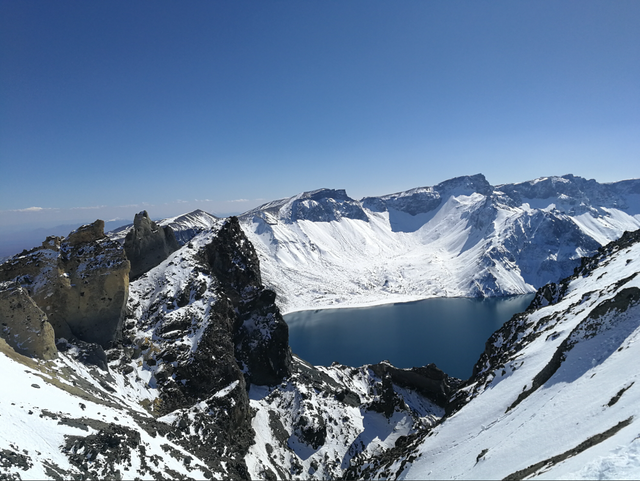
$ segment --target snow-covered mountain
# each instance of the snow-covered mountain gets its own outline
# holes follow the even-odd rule
[[[640,228],[640,179],[604,184],[570,175],[537,179],[529,182],[491,186],[481,174],[452,179],[437,185],[379,197],[367,197],[359,201],[349,198],[344,190],[323,189],[268,203],[239,216],[244,230],[258,252],[266,285],[278,292],[279,305],[284,312],[327,307],[352,306],[414,300],[442,296],[456,297],[497,296],[530,293],[548,282],[555,282],[570,274],[582,256],[593,254],[598,247],[618,238],[623,232]]]
[[[142,212],[122,244],[103,234],[101,221],[83,227],[66,238],[49,237],[41,247],[24,252],[0,266],[0,369],[7,388],[0,393],[0,475],[3,479],[138,478],[228,479],[314,477],[338,477],[353,458],[364,453],[373,455],[393,447],[398,438],[432,426],[443,414],[447,397],[459,382],[433,366],[400,371],[387,364],[357,368],[336,365],[317,369],[292,355],[288,345],[288,329],[275,303],[275,293],[263,287],[257,255],[234,217],[202,233],[152,267],[130,282],[122,267],[130,266],[125,254],[128,246],[148,246],[153,261],[161,229]],[[99,308],[104,318],[99,338],[91,311],[78,320],[74,298],[81,307],[107,301],[109,309]],[[126,296],[101,297],[106,285]],[[144,247],[135,255],[144,257]]]
[[[160,229],[142,213],[123,245],[104,235],[101,221],[81,228],[63,239],[54,237],[0,265],[0,369],[5,386],[0,393],[0,477],[8,479],[173,478],[191,479],[480,478],[637,478],[640,473],[637,420],[640,395],[637,364],[640,327],[640,231],[626,234],[581,261],[572,276],[539,289],[528,311],[515,316],[490,338],[468,381],[451,378],[433,365],[400,370],[385,362],[375,365],[314,367],[290,353],[288,333],[273,292],[264,286],[258,254],[235,217],[198,234],[158,263],[128,282],[126,247],[155,246]],[[343,196],[344,208],[329,209],[339,194],[313,193],[318,215],[336,217],[327,224],[358,220],[358,206],[371,222],[371,210]],[[292,204],[289,220],[300,223],[307,210]],[[103,316],[101,333],[95,330],[94,310]],[[104,288],[115,295],[101,297]],[[145,260],[143,247],[136,254]]]

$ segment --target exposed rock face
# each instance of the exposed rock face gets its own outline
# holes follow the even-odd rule
[[[130,265],[121,246],[104,235],[104,222],[99,220],[92,224],[81,227],[64,239],[49,237],[40,247],[13,257],[0,267],[0,281],[15,280],[24,287],[35,302],[47,315],[57,337],[70,339],[77,338],[83,341],[99,344],[106,349],[120,337],[124,312],[128,293]]]
[[[125,238],[124,247],[127,257],[131,263],[130,279],[134,279],[138,277],[159,264],[164,260],[172,253],[180,247],[170,226],[160,227],[150,219],[146,211],[143,211],[135,215],[133,228],[129,232]]]
[[[221,229],[218,235],[206,249],[208,260],[214,274],[221,283],[224,294],[231,299],[236,308],[237,318],[234,327],[235,357],[247,374],[247,381],[254,384],[265,385],[274,385],[291,373],[291,353],[288,344],[288,327],[275,303],[275,293],[263,287],[261,281],[259,261],[253,246],[246,238],[236,217],[231,217]],[[265,332],[268,333],[269,342],[264,342]]]
[[[55,358],[57,354],[54,335],[54,331],[45,314],[28,295],[26,290],[14,284],[8,286],[5,282],[4,286],[0,285],[0,336],[18,353],[31,357],[47,360]]]
[[[448,403],[450,395],[454,393],[457,388],[463,381],[449,376],[440,369],[435,364],[431,364],[421,367],[416,367],[409,369],[399,369],[387,363],[378,363],[380,364],[371,365],[370,369],[383,380],[388,378],[390,382],[400,386],[415,390],[436,404],[442,407],[446,407]]]

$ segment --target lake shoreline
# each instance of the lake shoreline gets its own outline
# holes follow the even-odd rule
[[[516,298],[524,296],[534,295],[537,291],[523,294],[516,294],[504,296],[477,297],[455,296],[400,296],[396,299],[380,299],[359,303],[349,304],[343,303],[332,305],[304,308],[287,311],[281,310],[281,315],[286,316],[298,313],[312,311],[321,311],[351,309],[363,309],[373,307],[378,307],[388,305],[407,304],[436,299],[469,299],[474,300],[478,299],[483,300]],[[276,305],[278,304],[276,297]]]

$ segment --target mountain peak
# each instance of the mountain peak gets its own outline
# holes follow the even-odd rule
[[[485,195],[489,195],[494,190],[483,174],[479,173],[474,175],[456,177],[442,182],[434,187],[434,190],[450,195],[455,193],[455,195],[465,194],[468,195],[475,192]]]
[[[346,201],[353,201],[354,199],[350,198],[347,194],[345,189],[334,189],[323,188],[315,190],[304,192],[298,195],[297,198],[302,199],[309,199],[318,201],[330,198],[335,200]]]

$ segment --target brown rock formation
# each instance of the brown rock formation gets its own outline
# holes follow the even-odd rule
[[[99,220],[90,225],[80,227],[65,239],[50,237],[39,247],[23,253],[10,259],[0,267],[0,281],[15,280],[26,289],[33,300],[46,314],[55,331],[55,336],[70,339],[77,338],[83,341],[97,343],[107,349],[119,337],[128,293],[130,265],[121,246],[104,235],[104,222]]]
[[[45,314],[28,295],[25,289],[15,284],[4,283],[4,289],[0,290],[0,336],[18,353],[31,357],[47,360],[55,358],[57,354],[55,342],[54,331]]]

